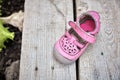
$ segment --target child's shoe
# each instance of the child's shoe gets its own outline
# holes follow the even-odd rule
[[[96,37],[95,37],[98,32],[99,32],[100,28],[100,18],[98,13],[94,11],[87,11],[89,12],[85,13],[78,17],[76,22],[69,21],[69,25],[72,27],[67,31],[66,32],[66,33],[56,42],[54,50],[54,55],[56,59],[60,62],[64,64],[69,64],[77,60],[83,53],[90,43],[94,43],[96,41]]]

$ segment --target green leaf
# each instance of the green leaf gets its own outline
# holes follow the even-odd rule
[[[1,19],[0,22],[0,53],[4,47],[5,49],[6,47],[4,44],[4,42],[8,40],[9,39],[13,40],[15,35],[14,36],[14,32],[10,32],[7,27],[6,29],[3,25],[3,21]]]

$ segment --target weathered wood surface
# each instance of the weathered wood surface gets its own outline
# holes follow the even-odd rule
[[[73,20],[73,4],[72,0],[42,0],[43,1],[37,0],[32,1],[26,0],[25,3],[25,12],[24,27],[23,31],[22,50],[21,56],[20,73],[20,80],[120,80],[120,27],[119,29],[120,23],[120,17],[119,19],[120,10],[119,12],[120,6],[120,1],[118,0],[88,0],[73,0],[74,1],[76,2],[76,16],[79,16],[80,14],[89,10],[94,10],[99,12],[101,17],[101,28],[100,32],[97,37],[97,42],[94,44],[89,46],[87,50],[85,52],[80,58],[78,62],[78,70],[77,72],[75,63],[71,65],[66,65],[66,66],[59,63],[54,59],[52,54],[53,52],[53,48],[54,44],[63,34],[66,28],[70,28],[69,27],[67,23],[69,20]]]
[[[33,0],[35,1],[26,0],[25,3],[25,12],[24,27],[23,31],[22,50],[21,56],[20,73],[20,80],[76,80],[76,69],[75,64],[69,65],[66,66],[58,63],[53,57],[53,48],[54,44],[60,37],[64,32],[67,27],[67,23],[65,23],[69,20],[73,20],[73,10],[72,1],[70,0]]]
[[[97,38],[97,42],[89,47],[81,57],[79,60],[79,80],[120,80],[120,16],[119,18],[120,12],[120,1],[118,0],[84,0],[76,0],[77,16],[84,12],[88,10],[94,10],[99,12],[101,17],[101,30]]]

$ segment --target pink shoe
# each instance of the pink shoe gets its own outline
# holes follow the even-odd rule
[[[98,13],[94,11],[88,11],[88,12],[83,14],[79,17],[78,17],[76,22],[69,21],[69,25],[72,27],[67,31],[66,32],[57,42],[56,42],[54,50],[54,55],[56,59],[60,62],[64,64],[69,64],[73,62],[79,58],[83,53],[90,43],[94,43],[96,41],[96,37],[95,37],[98,32],[99,32],[100,28],[100,18]]]

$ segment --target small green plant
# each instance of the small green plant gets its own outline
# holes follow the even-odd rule
[[[4,42],[8,40],[9,39],[13,40],[14,38],[14,32],[10,32],[8,29],[8,27],[5,28],[3,25],[4,22],[1,20],[0,21],[0,53],[4,47],[5,49],[6,47],[4,44]]]
[[[0,53],[4,47],[5,48],[7,47],[4,45],[4,41],[5,42],[9,39],[13,40],[15,35],[14,36],[14,32],[11,32],[7,29],[10,29],[8,27],[4,27],[3,24],[4,24],[4,20],[0,19]],[[1,11],[2,4],[2,0],[0,0],[0,17],[2,14],[2,9]],[[2,18],[2,17],[1,16],[1,18]]]

